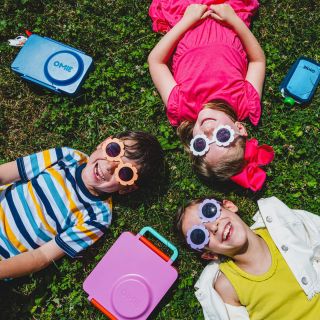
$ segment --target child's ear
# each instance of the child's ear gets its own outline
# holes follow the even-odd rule
[[[201,258],[207,260],[218,260],[219,258],[220,257],[216,254],[210,251],[206,251],[201,254]]]
[[[138,186],[136,184],[132,184],[134,185],[126,186],[122,188],[117,192],[121,195],[122,195],[132,192],[138,189]]]
[[[223,200],[222,203],[224,208],[234,213],[237,213],[238,212],[238,208],[232,201],[228,200]]]
[[[235,121],[236,128],[237,126],[238,132],[239,132],[241,136],[247,137],[248,136],[246,128],[242,123],[237,121],[236,123]]]

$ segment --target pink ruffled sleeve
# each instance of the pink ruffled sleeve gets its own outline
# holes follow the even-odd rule
[[[257,125],[260,119],[261,113],[261,101],[258,93],[251,83],[245,80],[245,88],[247,100],[248,116],[250,120],[253,125]]]
[[[153,0],[153,1],[149,9],[149,16],[151,17],[152,21],[152,28],[154,32],[162,32],[164,33],[169,31],[170,27],[169,23],[166,19],[162,10],[162,0]]]
[[[236,112],[239,120],[242,121],[248,117],[253,125],[257,125],[260,119],[261,113],[261,103],[260,98],[258,93],[251,83],[246,80],[242,80],[241,88],[239,92],[240,93],[237,98],[236,106]]]
[[[259,7],[259,4],[258,0],[230,0],[225,2],[229,3],[231,5],[237,14],[245,23],[249,28],[253,17],[257,11]]]
[[[167,111],[166,109],[168,119],[171,125],[177,127],[175,126],[179,126],[181,121],[180,116],[179,100],[180,90],[180,86],[176,85],[172,90],[169,96],[167,104]]]

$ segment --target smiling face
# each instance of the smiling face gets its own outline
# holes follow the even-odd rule
[[[225,112],[216,110],[209,108],[203,108],[199,113],[195,124],[193,130],[193,137],[197,135],[202,134],[206,135],[211,141],[214,130],[219,126],[222,125],[227,125],[231,127],[237,134],[237,135],[246,136],[247,134],[245,127],[239,122],[234,122]],[[209,150],[204,157],[206,162],[210,165],[214,166],[216,164],[222,159],[226,157],[233,152],[232,144],[228,147],[219,146],[215,143],[211,143]]]
[[[97,148],[90,156],[87,163],[86,167],[82,170],[82,179],[85,185],[90,192],[95,195],[100,195],[105,193],[109,193],[118,192],[121,194],[129,192],[134,190],[138,187],[134,184],[129,186],[124,186],[119,183],[116,179],[115,171],[119,164],[119,161],[110,161],[105,158],[105,153],[101,147],[102,142]],[[121,160],[126,163],[130,163],[139,170],[139,165],[132,160],[122,156]],[[134,141],[130,140],[125,140],[124,142],[125,146],[129,146],[134,144]]]
[[[247,225],[240,218],[237,213],[238,209],[231,201],[224,200],[221,209],[221,216],[216,221],[204,223],[203,224],[209,233],[209,242],[205,248],[207,250],[218,255],[224,255],[232,258],[233,257],[245,250],[248,244],[248,236],[251,231]],[[190,229],[195,225],[202,224],[198,214],[198,209],[200,204],[195,204],[186,208],[183,218],[182,225],[182,231],[185,236]]]

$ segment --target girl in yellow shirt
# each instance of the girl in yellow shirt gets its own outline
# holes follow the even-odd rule
[[[319,319],[320,311],[320,297],[316,288],[317,284],[312,281],[306,276],[299,277],[288,264],[286,260],[294,251],[301,252],[301,265],[312,262],[311,258],[306,260],[304,255],[308,250],[312,258],[311,245],[302,248],[301,242],[310,243],[310,234],[317,235],[312,241],[320,241],[320,234],[315,225],[310,224],[308,232],[309,240],[302,221],[291,209],[293,214],[286,214],[284,219],[279,217],[271,211],[272,206],[268,205],[260,212],[268,228],[264,227],[253,231],[245,224],[237,214],[238,210],[237,206],[230,201],[219,202],[213,199],[199,199],[192,202],[185,208],[181,209],[178,215],[178,228],[182,233],[190,247],[198,251],[202,251],[201,257],[210,260],[224,259],[220,264],[220,273],[214,285],[214,289],[220,295],[226,306],[245,307],[251,319],[271,320],[288,319],[307,319],[312,320]],[[275,242],[281,238],[290,238],[290,248],[284,245],[277,247]],[[269,198],[266,203],[275,203],[279,208],[283,207],[287,208],[282,202],[275,198]],[[309,296],[303,286],[315,293]],[[273,225],[269,232],[269,226]],[[296,257],[295,262],[300,260]]]

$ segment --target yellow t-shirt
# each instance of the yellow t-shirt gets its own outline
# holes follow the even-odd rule
[[[254,232],[264,239],[268,246],[272,257],[272,265],[266,273],[259,275],[255,275],[249,274],[242,270],[231,260],[224,262],[220,264],[220,269],[232,284],[238,296],[240,303],[245,306],[249,314],[251,320],[320,320],[320,294],[315,295],[312,300],[308,300],[307,297],[284,259],[280,253],[266,229],[259,229]]]

